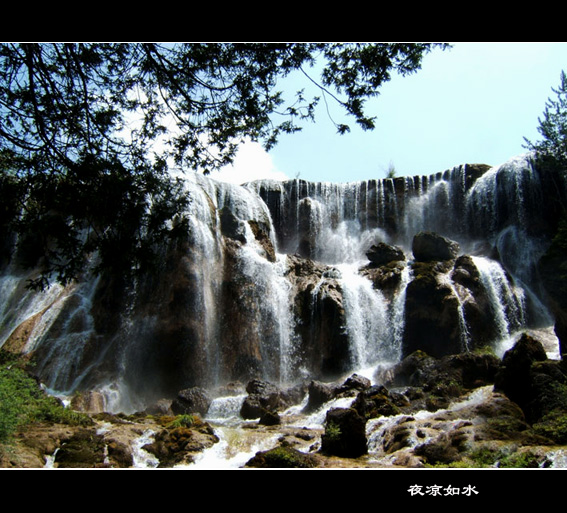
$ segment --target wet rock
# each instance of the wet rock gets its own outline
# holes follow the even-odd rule
[[[371,263],[376,266],[380,266],[394,262],[405,260],[405,255],[402,249],[398,247],[386,244],[386,243],[381,242],[371,246],[366,255]]]
[[[246,467],[257,468],[314,468],[319,466],[319,459],[314,455],[306,454],[291,447],[281,446],[267,451],[259,452],[246,463]]]
[[[312,412],[316,410],[326,403],[338,397],[343,397],[354,396],[359,392],[368,388],[371,386],[371,380],[357,374],[354,374],[341,383],[324,383],[313,379],[309,384],[308,389],[309,399],[305,409],[306,412]]]
[[[541,342],[527,334],[523,334],[513,347],[505,353],[502,359],[502,363],[495,380],[495,389],[502,392],[521,407],[529,423],[534,423],[547,414],[554,412],[567,413],[567,365],[562,361],[553,361],[549,360]]]
[[[71,407],[75,410],[88,413],[102,413],[105,409],[105,403],[103,395],[99,392],[95,391],[86,392],[74,395],[71,401]]]
[[[171,411],[172,400],[166,399],[160,399],[146,408],[147,409],[143,412],[149,415],[169,415],[173,414],[172,409]]]
[[[224,208],[220,210],[220,221],[221,233],[225,236],[242,243],[246,243],[245,230],[243,224],[229,208]]]
[[[207,413],[211,403],[211,399],[209,396],[207,391],[198,387],[195,387],[183,390],[179,392],[177,396],[173,401],[171,405],[171,409],[176,415],[197,413],[203,415]]]
[[[289,407],[300,402],[303,398],[308,388],[302,385],[286,389],[281,389],[269,382],[262,380],[256,379],[249,382],[246,388],[248,395],[245,399],[241,407],[240,414],[242,418],[246,419],[263,419],[267,422],[273,422],[276,418],[277,412]],[[261,424],[265,422],[261,420]]]
[[[273,426],[281,424],[281,419],[280,415],[276,412],[264,410],[261,415],[259,419],[259,424],[269,426]]]
[[[353,391],[361,391],[367,389],[371,386],[371,381],[363,376],[357,374],[353,374],[345,380],[345,382],[339,387],[338,392],[344,394]]]
[[[400,413],[400,409],[396,406],[395,401],[386,387],[379,385],[375,385],[360,392],[351,406],[364,418],[367,419],[379,417],[396,415]]]
[[[414,236],[412,247],[413,254],[416,260],[424,262],[452,260],[456,258],[460,250],[459,244],[447,238],[432,232],[420,232]]]
[[[500,365],[500,360],[495,355],[489,354],[465,353],[454,355],[449,355],[439,358],[432,357],[421,351],[416,351],[404,359],[390,370],[389,375],[384,383],[388,387],[396,387],[407,386],[420,387],[427,391],[436,391],[452,397],[458,395],[464,391],[487,385],[493,384]]]
[[[55,457],[55,462],[58,468],[89,468],[104,467],[106,443],[105,445],[102,435],[98,435],[94,430],[88,429],[83,429],[78,431],[61,446]]]
[[[347,372],[350,355],[349,335],[344,331],[345,313],[338,271],[332,267],[314,262],[296,255],[288,256],[288,270],[287,277],[293,288],[295,325],[298,337],[297,352],[308,366],[309,375],[321,379],[333,380]]]
[[[309,398],[308,403],[305,408],[306,413],[315,411],[327,402],[333,399],[337,394],[337,384],[324,383],[319,381],[311,381],[308,390]]]
[[[332,408],[327,412],[325,426],[325,432],[322,437],[321,444],[321,450],[323,453],[350,458],[355,458],[366,454],[368,451],[365,427],[366,427],[366,420],[354,408]]]
[[[268,261],[272,262],[276,262],[276,252],[269,234],[269,229],[257,221],[251,219],[248,223],[253,233],[256,240],[262,248]]]
[[[406,288],[405,319],[405,327],[402,348],[403,355],[406,356],[417,350],[422,350],[434,357],[458,353],[465,350],[459,310],[459,298],[456,294],[454,288],[447,280],[447,272],[453,267],[441,262],[416,262],[413,266],[413,278]]]
[[[402,261],[392,261],[392,262],[379,266],[377,266],[370,264],[364,267],[360,270],[360,274],[370,280],[373,284],[374,288],[383,292],[391,298],[393,298],[393,294],[397,291],[402,281],[402,276],[407,264]]]
[[[194,418],[194,424],[190,426],[178,425],[174,422],[157,433],[152,441],[143,447],[143,449],[156,457],[159,461],[159,467],[171,467],[181,464],[188,464],[193,462],[195,455],[212,446],[219,441],[210,425],[201,421],[199,418]]]

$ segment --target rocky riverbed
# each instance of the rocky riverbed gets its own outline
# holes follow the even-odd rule
[[[313,381],[284,390],[264,381],[252,380],[244,389],[231,386],[233,415],[222,420],[213,410],[222,398],[208,399],[206,392],[197,389],[181,393],[179,398],[135,415],[90,414],[91,424],[78,427],[56,424],[31,424],[0,452],[1,468],[422,468],[483,467],[554,468],[567,466],[567,368],[564,361],[548,359],[542,343],[525,333],[501,359],[491,354],[470,353],[434,358],[418,350],[392,368],[377,373],[381,385],[372,385],[369,379],[356,374],[334,383]]]

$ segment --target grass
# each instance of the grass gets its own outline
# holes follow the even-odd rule
[[[92,421],[88,416],[65,408],[57,399],[46,394],[37,383],[24,369],[19,366],[17,361],[5,352],[0,351],[0,444],[6,444],[10,442],[18,431],[27,425],[40,422],[62,423],[73,425],[89,425]]]

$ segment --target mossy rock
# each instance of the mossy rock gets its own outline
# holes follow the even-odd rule
[[[102,436],[98,435],[92,430],[83,429],[79,431],[71,438],[63,443],[57,453],[55,459],[56,468],[95,468],[104,466],[105,454],[105,443]]]
[[[291,447],[280,446],[270,450],[256,453],[254,457],[247,462],[246,467],[261,468],[316,468],[318,465],[318,460],[316,456],[303,453]]]
[[[563,445],[567,444],[567,412],[558,410],[550,413],[544,416],[541,421],[533,425],[533,429],[536,434],[546,437],[552,442],[558,444]]]

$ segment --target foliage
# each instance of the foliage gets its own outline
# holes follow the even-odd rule
[[[514,447],[491,448],[489,447],[480,447],[471,451],[460,461],[447,466],[453,468],[538,468],[542,462],[542,457],[533,452],[529,449],[519,451]]]
[[[563,445],[567,444],[567,415],[566,411],[556,410],[546,415],[538,422],[533,426],[534,432],[539,435],[544,436],[555,443]]]
[[[182,185],[169,170],[172,165],[204,173],[232,162],[239,144],[245,139],[262,142],[267,149],[273,147],[281,134],[298,132],[301,122],[314,119],[319,97],[332,98],[365,130],[374,128],[374,119],[365,113],[365,99],[377,95],[380,86],[389,80],[392,71],[405,75],[420,69],[423,55],[445,44],[395,43],[197,43],[175,44],[138,43],[119,44],[105,43],[0,43],[0,194],[6,200],[0,211],[0,236],[18,235],[21,264],[41,267],[41,275],[30,285],[44,288],[53,278],[64,284],[78,276],[90,255],[98,255],[96,273],[110,267],[124,273],[137,272],[158,261],[159,246],[185,229],[184,211],[187,201]],[[308,99],[302,90],[286,103],[277,81],[297,72],[318,86],[321,95]],[[321,72],[319,83],[308,73],[316,62]],[[339,134],[350,130],[346,123],[336,123]]]
[[[36,422],[52,422],[76,425],[86,425],[91,422],[89,417],[65,408],[53,397],[47,395],[30,376],[11,359],[7,359],[4,353],[2,353],[0,368],[0,443],[7,443],[18,429],[29,423]]]
[[[168,428],[186,427],[189,428],[193,426],[195,422],[195,416],[191,415],[184,414],[176,416],[174,420],[167,425]]]
[[[539,124],[538,131],[542,136],[543,140],[533,143],[526,139],[526,147],[531,150],[535,151],[538,158],[541,162],[551,165],[559,170],[563,173],[567,173],[567,75],[562,70],[560,80],[560,84],[557,89],[551,88],[557,97],[549,98],[546,104],[543,117],[538,119]]]
[[[311,455],[303,453],[291,447],[285,446],[279,446],[264,452],[259,452],[245,465],[249,467],[272,468],[313,468],[317,466],[316,460]]]
[[[329,442],[333,443],[339,441],[341,437],[341,430],[339,425],[333,422],[326,423],[325,432],[325,436]]]

